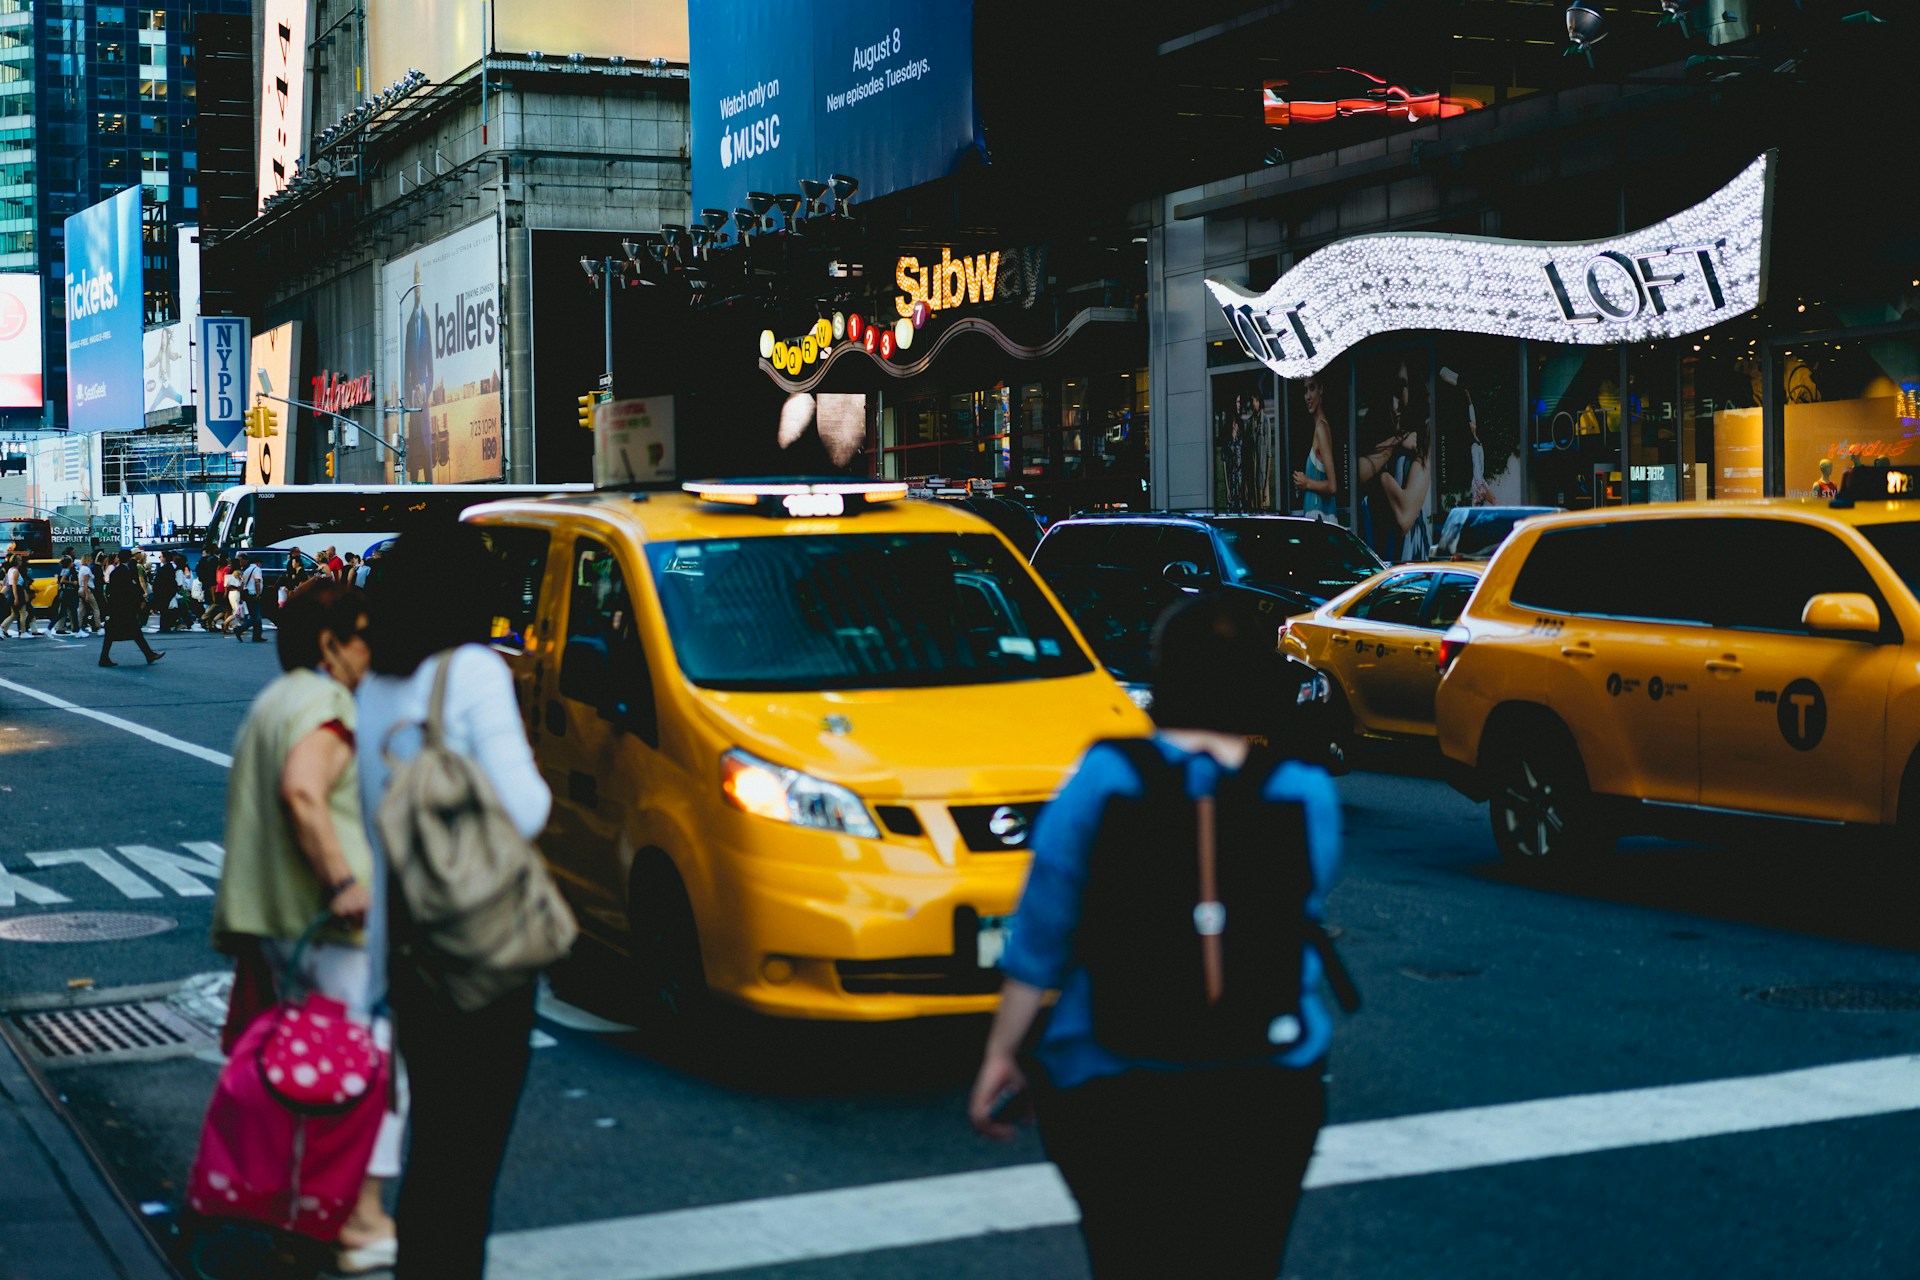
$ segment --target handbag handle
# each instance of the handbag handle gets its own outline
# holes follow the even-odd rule
[[[300,966],[306,951],[322,929],[335,919],[331,912],[323,910],[314,916],[298,939],[279,978],[277,1004],[284,1005],[290,1001],[292,992],[299,983]]]

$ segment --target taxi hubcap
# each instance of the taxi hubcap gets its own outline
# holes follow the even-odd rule
[[[1504,790],[1506,826],[1519,852],[1530,857],[1546,857],[1555,839],[1564,832],[1564,821],[1559,813],[1553,784],[1542,777],[1529,760],[1518,761],[1517,776]]]

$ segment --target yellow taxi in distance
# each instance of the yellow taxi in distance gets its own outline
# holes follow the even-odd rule
[[[1433,738],[1434,698],[1440,680],[1437,658],[1441,636],[1458,618],[1485,567],[1473,562],[1406,563],[1377,575],[1333,598],[1318,609],[1291,617],[1281,628],[1281,651],[1327,674],[1331,682],[1331,714],[1336,732],[1344,738]]]
[[[1497,554],[1461,619],[1444,637],[1436,708],[1439,743],[1467,794],[1488,797],[1495,843],[1511,862],[1558,859],[1611,846],[1619,833],[1660,830],[1687,815],[1742,814],[1836,824],[1920,826],[1920,509],[1920,470],[1861,468],[1840,497],[1673,504],[1543,517],[1527,522]]]
[[[873,1020],[991,1010],[1000,983],[995,964],[1025,878],[1030,825],[1087,746],[1099,738],[1147,733],[1150,723],[1100,665],[1026,561],[982,518],[942,503],[907,501],[899,483],[802,481],[687,484],[685,492],[622,492],[489,504],[466,512],[508,566],[515,601],[495,624],[496,644],[514,670],[536,759],[554,794],[554,814],[540,842],[587,932],[631,955],[655,1016],[692,1015],[711,994],[768,1014],[812,1018]]]

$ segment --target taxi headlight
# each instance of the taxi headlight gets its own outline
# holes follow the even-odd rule
[[[753,815],[798,826],[876,839],[881,835],[860,797],[846,788],[764,760],[738,749],[726,752],[721,759],[721,784],[724,797],[734,806]]]

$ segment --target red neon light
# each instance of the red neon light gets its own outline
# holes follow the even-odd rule
[[[1264,82],[1262,95],[1265,124],[1280,128],[1296,124],[1318,124],[1351,117],[1376,116],[1415,123],[1436,118],[1450,118],[1485,106],[1477,99],[1416,92],[1355,68],[1341,67],[1334,70],[1303,72],[1293,80],[1279,79]]]

